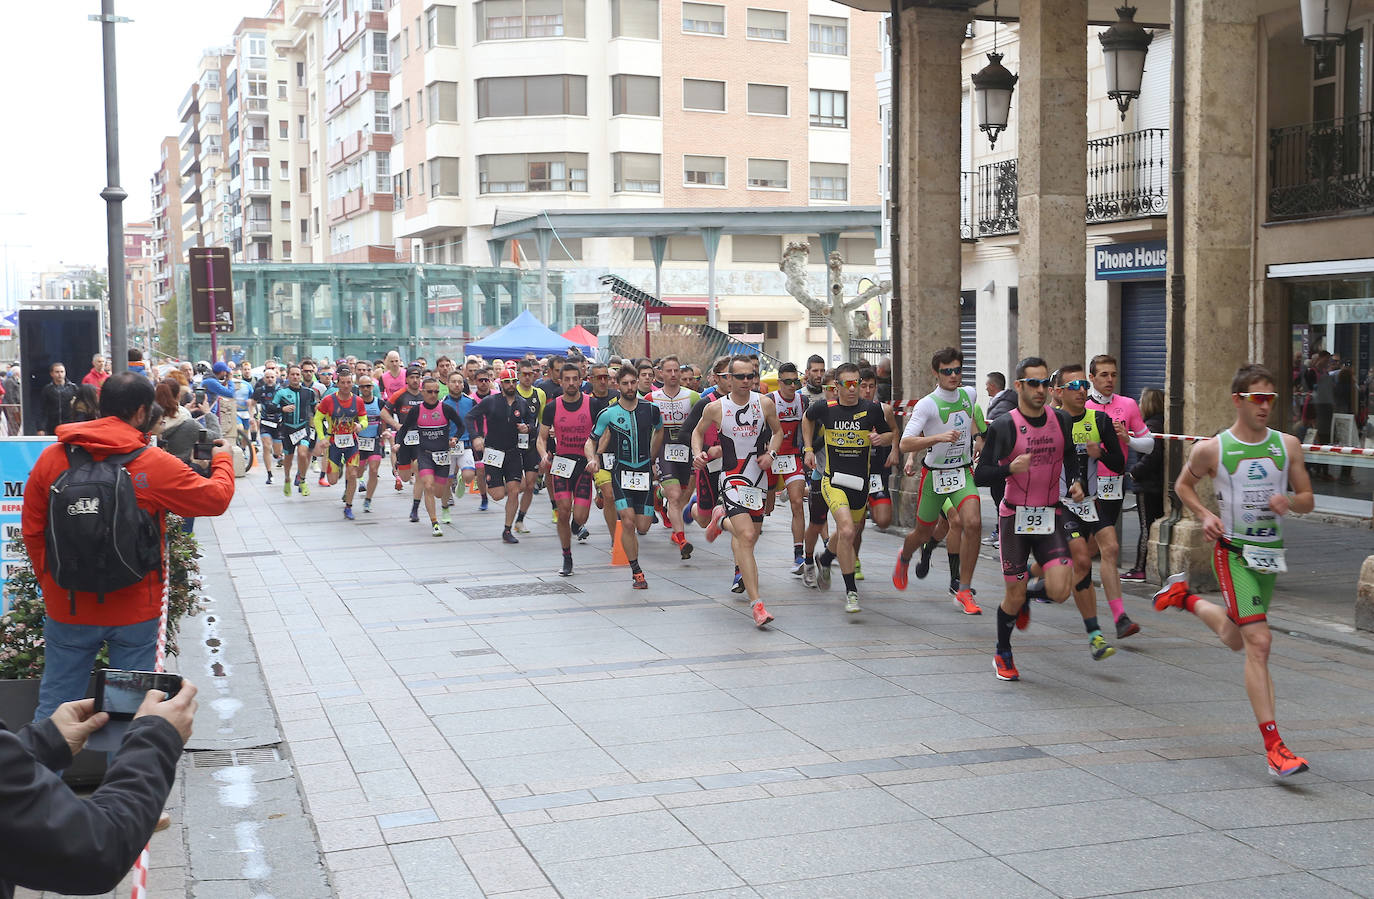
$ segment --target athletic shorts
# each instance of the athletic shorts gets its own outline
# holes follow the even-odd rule
[[[660,484],[671,483],[689,488],[692,483],[693,469],[691,462],[677,462],[669,461],[660,454],[657,463]]]
[[[313,447],[316,436],[314,429],[306,424],[296,428],[292,428],[288,425],[283,425],[279,430],[283,447],[285,452],[292,452],[299,446]],[[299,435],[302,431],[306,432],[297,439],[295,435]]]
[[[415,457],[417,474],[431,473],[436,481],[447,481],[451,474],[451,461],[438,462],[434,457],[434,452],[418,446]],[[453,450],[441,450],[437,452],[446,452],[453,454]]]
[[[1063,522],[1064,514],[1062,507],[1055,506],[1056,523],[1051,533],[1043,535],[1024,535],[1015,533],[1015,515],[1001,515],[999,521],[1000,554],[1004,579],[1010,582],[1024,581],[1027,577],[1029,560],[1032,555],[1043,569],[1072,563]]]
[[[832,512],[838,512],[840,508],[848,507],[852,520],[856,523],[864,519],[869,496],[865,490],[834,486],[829,477],[825,475],[820,482],[820,492],[828,509]]]
[[[805,481],[807,477],[805,469],[802,463],[802,455],[795,454],[790,457],[795,459],[795,466],[792,472],[785,474],[775,474],[771,476],[772,491],[781,492],[790,484],[799,481]]]
[[[1221,590],[1226,602],[1228,616],[1237,626],[1266,621],[1277,576],[1271,573],[1254,571],[1248,567],[1241,556],[1218,543],[1213,550],[1213,565]]]
[[[590,507],[592,498],[592,477],[586,470],[587,464],[585,458],[578,458],[572,475],[566,478],[550,474],[552,494],[554,501],[570,499],[574,505]]]
[[[971,468],[964,468],[965,483],[963,488],[949,493],[937,493],[935,489],[936,471],[922,465],[917,477],[917,485],[916,518],[919,523],[928,525],[936,523],[947,503],[953,508],[958,509],[966,499],[979,497]]]
[[[762,522],[764,515],[764,510],[762,506],[758,509],[752,509],[746,506],[739,501],[738,487],[761,486],[749,483],[745,479],[741,478],[737,481],[729,479],[719,492],[719,500],[725,511],[725,516],[747,515],[757,522]],[[765,480],[762,474],[760,480]]]
[[[383,440],[379,437],[359,437],[358,460],[360,464],[364,464],[374,458],[381,459],[383,452]],[[372,448],[368,449],[362,448],[361,441],[372,439]]]
[[[1123,500],[1111,500],[1095,499],[1099,519],[1103,527],[1115,525],[1119,519],[1123,506]]]
[[[593,479],[594,485],[598,490],[607,485],[611,484],[612,479],[610,469],[599,468],[595,474]]]
[[[259,420],[259,429],[260,435],[268,437],[275,442],[280,442],[278,431],[279,422],[275,421]]]
[[[347,465],[356,465],[358,460],[359,450],[356,446],[344,448],[336,446],[331,442],[328,447],[327,455],[329,464],[335,468],[342,470]]]
[[[525,473],[530,474],[538,473],[540,469],[541,459],[537,448],[534,444],[533,438],[531,436],[530,445],[527,449],[517,451],[523,458],[523,469]]]
[[[459,449],[454,451],[458,456],[458,470],[463,471],[475,471],[475,464],[474,453],[470,446],[463,446]]]
[[[522,452],[512,449],[506,453],[503,465],[499,468],[489,465],[484,465],[485,477],[489,489],[502,487],[506,484],[521,481],[525,472],[523,461],[524,457]]]
[[[813,525],[825,525],[829,518],[829,510],[821,490],[820,481],[808,479],[808,495],[807,499],[808,513],[808,522]]]
[[[646,490],[627,490],[622,487],[620,474],[624,469],[617,467],[612,473],[612,485],[616,508],[619,511],[630,509],[637,515],[650,517],[654,515],[652,486]]]
[[[709,468],[694,470],[697,508],[703,511],[712,511],[719,501],[718,495],[719,471],[714,471]]]
[[[884,468],[878,472],[870,474],[870,487],[868,500],[869,506],[886,505],[891,505],[891,496],[889,488],[890,469]],[[878,478],[876,484],[881,489],[874,489],[874,478]]]
[[[1110,526],[1099,518],[1093,521],[1084,521],[1073,511],[1064,505],[1062,519],[1062,526],[1067,540],[1080,539],[1087,539],[1101,530]]]
[[[405,470],[409,469],[416,458],[418,446],[409,446],[402,443],[397,445],[395,462],[398,469]]]

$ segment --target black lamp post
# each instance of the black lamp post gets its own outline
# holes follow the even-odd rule
[[[990,145],[995,146],[997,137],[1008,125],[1011,101],[1018,76],[1012,73],[1001,64],[1004,55],[997,51],[997,5],[995,1],[994,6],[994,49],[987,54],[988,64],[971,77],[979,114],[979,129],[988,134]]]
[[[1116,101],[1123,122],[1132,99],[1139,98],[1148,48],[1153,39],[1153,33],[1146,30],[1134,21],[1137,8],[1127,5],[1117,9],[1119,18],[1117,23],[1099,35],[1105,63],[1107,83],[1107,96]]]
[[[1351,5],[1351,0],[1300,0],[1302,29],[1305,42],[1325,46],[1343,41],[1346,33]]]

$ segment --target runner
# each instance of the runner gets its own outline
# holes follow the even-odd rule
[[[806,374],[804,389],[810,403],[824,401],[825,388],[823,383],[827,372],[827,364],[822,356],[814,354],[807,359]]]
[[[382,420],[393,433],[392,456],[392,468],[395,479],[395,491],[403,491],[403,484],[412,482],[412,466],[415,456],[414,445],[406,446],[401,443],[399,432],[400,425],[411,407],[422,403],[421,385],[423,377],[422,370],[418,365],[411,365],[406,372],[404,389],[389,395],[382,407]],[[421,500],[421,489],[417,481],[413,483],[411,517],[412,521],[418,521],[418,510]]]
[[[868,511],[866,518],[858,522],[854,543],[855,555],[855,581],[864,581],[860,552],[867,522],[870,517],[876,527],[883,528],[890,526],[893,516],[893,511],[890,487],[891,466],[896,457],[892,456],[892,446],[874,445],[870,450],[870,465]],[[898,431],[895,415],[890,405],[877,400],[878,381],[875,369],[861,366],[859,393],[861,399],[877,403],[882,410],[890,431],[895,435]]]
[[[451,459],[449,489],[445,494],[440,522],[447,525],[452,522],[450,507],[474,482],[476,473],[474,456],[466,430],[451,426],[450,435],[458,438],[459,442]],[[461,372],[455,370],[450,374],[447,397],[442,401],[456,412],[465,423],[468,415],[476,401],[466,392],[466,385]],[[461,481],[455,481],[454,473],[461,475]]]
[[[620,396],[617,401],[600,412],[584,448],[584,454],[588,461],[587,470],[595,474],[604,459],[613,463],[611,485],[620,522],[620,539],[631,568],[634,589],[647,589],[647,581],[638,562],[638,536],[646,534],[652,523],[651,467],[660,450],[663,438],[661,415],[654,404],[640,401],[637,385],[638,378],[633,367],[626,364],[618,371]]]
[[[664,381],[663,387],[652,390],[648,398],[660,411],[665,433],[661,454],[656,461],[659,482],[662,489],[671,542],[679,548],[681,560],[690,559],[694,548],[685,536],[685,511],[690,493],[693,469],[691,461],[690,433],[683,427],[692,409],[701,396],[697,392],[681,386],[681,368],[677,355],[668,355],[661,360],[661,369]]]
[[[402,368],[400,353],[393,349],[384,355],[383,361],[384,371],[380,378],[381,397],[390,397],[407,387],[408,372]]]
[[[534,386],[536,361],[526,358],[517,363],[518,379],[517,392],[529,409],[530,432],[521,435],[517,441],[517,447],[523,455],[524,474],[520,507],[514,526],[515,533],[528,534],[529,530],[524,522],[537,489],[537,479],[540,472],[540,456],[535,444],[537,431],[548,396],[542,389]]]
[[[1100,557],[1099,573],[1115,621],[1118,640],[1139,632],[1139,625],[1133,622],[1125,612],[1119,573],[1120,545],[1116,527],[1123,505],[1123,474],[1110,472],[1103,463],[1098,463],[1098,513],[1105,526],[1098,530],[1094,538]],[[1112,419],[1124,458],[1128,448],[1140,453],[1149,453],[1154,447],[1153,436],[1145,425],[1136,400],[1115,394],[1118,369],[1116,358],[1100,353],[1089,362],[1089,373],[1094,388],[1088,393],[1087,408],[1104,411]]]
[[[495,375],[493,369],[489,366],[479,364],[471,383],[470,395],[475,405],[494,393]],[[487,511],[489,506],[489,498],[482,451],[474,446],[473,450],[476,480],[481,499],[478,511]],[[469,443],[474,436],[470,425],[467,431]],[[465,414],[465,423],[469,420]]]
[[[1046,363],[1040,357],[1026,357],[1016,367],[1017,407],[992,423],[974,473],[977,486],[988,486],[1000,478],[1006,478],[1006,493],[999,509],[1000,544],[1005,596],[997,611],[996,678],[1006,681],[1019,680],[1010,643],[1013,628],[1024,629],[1030,621],[1026,594],[1027,562],[1032,553],[1044,570],[1047,595],[1056,603],[1068,598],[1072,585],[1072,565],[1064,530],[1064,509],[1059,503],[1061,475],[1069,486],[1067,493],[1074,502],[1082,502],[1085,494],[1072,434],[1072,424],[1068,413],[1045,407],[1051,381]]]
[[[364,513],[371,513],[371,505],[379,480],[379,471],[384,446],[380,432],[381,424],[381,399],[376,393],[373,377],[368,369],[364,369],[364,373],[357,377],[357,388],[364,405],[368,424],[358,432],[358,466],[367,471],[367,478],[363,508]]]
[[[338,373],[336,391],[320,400],[314,416],[314,426],[320,442],[328,444],[327,455],[327,478],[330,485],[337,483],[342,473],[345,477],[345,486],[343,499],[345,520],[354,520],[352,504],[359,475],[359,447],[358,434],[369,425],[365,401],[353,392],[353,374],[350,368],[341,368]]]
[[[802,575],[805,566],[804,549],[806,523],[804,509],[806,494],[806,479],[797,432],[808,401],[799,389],[802,382],[795,363],[785,362],[779,366],[778,375],[779,388],[768,395],[774,404],[783,432],[782,440],[772,466],[773,480],[769,493],[768,512],[772,511],[776,494],[785,492],[790,506],[793,543],[793,575]]]
[[[279,467],[282,463],[282,445],[278,427],[283,413],[274,401],[277,390],[277,377],[275,367],[265,368],[262,380],[254,387],[253,396],[254,405],[258,416],[264,467],[267,473],[266,482],[269,486],[272,482],[274,463]]]
[[[1314,508],[1314,496],[1298,438],[1269,428],[1269,417],[1278,396],[1274,376],[1263,366],[1251,364],[1239,368],[1231,386],[1236,418],[1230,429],[1195,445],[1174,486],[1179,497],[1201,524],[1205,538],[1214,541],[1213,564],[1226,604],[1224,608],[1191,594],[1184,574],[1173,575],[1155,595],[1154,606],[1159,612],[1174,607],[1184,609],[1203,621],[1232,651],[1245,651],[1244,684],[1264,742],[1270,774],[1283,778],[1309,769],[1306,760],[1293,754],[1282,741],[1275,723],[1274,685],[1268,666],[1272,635],[1266,619],[1277,575],[1285,571],[1282,520],[1289,512],[1308,513]],[[1202,477],[1212,477],[1219,514],[1213,513],[1199,497],[1195,486]]]
[[[804,565],[802,578],[804,586],[811,589],[819,589],[819,576],[815,562],[815,548],[818,542],[824,546],[829,540],[829,508],[821,488],[821,482],[826,466],[824,444],[815,448],[817,464],[807,471],[807,500],[808,518],[804,537],[803,556]],[[820,402],[835,400],[835,376],[833,370],[823,373],[823,385]],[[808,406],[819,400],[809,399]]]
[[[584,525],[590,512],[593,476],[587,471],[585,449],[594,424],[591,398],[582,394],[580,370],[576,364],[565,362],[562,372],[562,393],[544,408],[536,446],[543,466],[550,471],[550,492],[557,505],[557,528],[563,552],[561,576],[572,576],[573,566],[571,546],[573,532],[585,533]],[[548,445],[551,430],[555,439],[555,455],[551,456]]]
[[[518,444],[520,436],[529,434],[531,419],[529,406],[518,394],[516,368],[503,369],[499,392],[491,394],[478,403],[469,415],[467,426],[473,437],[473,450],[483,454],[485,474],[489,496],[498,501],[505,500],[505,518],[502,540],[511,545],[519,542],[512,532],[523,488],[524,454]]]
[[[293,363],[287,370],[287,384],[278,389],[273,401],[283,414],[278,431],[283,449],[283,494],[290,497],[292,484],[291,473],[293,457],[297,464],[298,472],[295,482],[299,494],[309,496],[309,486],[306,482],[311,451],[314,438],[313,419],[317,398],[313,389],[303,384],[302,367]]]
[[[302,385],[314,392],[316,405],[325,393],[325,386],[317,378],[317,365],[315,361],[308,357],[301,362],[302,378]],[[318,485],[323,486],[329,485],[325,476],[326,467],[323,458],[327,448],[324,442],[316,440],[314,432],[312,419],[310,436],[312,443],[310,464],[319,474]],[[307,472],[302,472],[302,476],[308,476]]]
[[[902,453],[922,453],[915,513],[916,525],[904,540],[893,575],[893,585],[901,591],[908,587],[908,567],[913,551],[922,546],[922,561],[915,574],[924,579],[929,567],[929,542],[947,502],[959,524],[959,543],[946,543],[951,557],[957,556],[959,568],[955,603],[966,615],[982,614],[973,596],[971,584],[981,538],[981,502],[973,478],[972,463],[986,428],[974,390],[961,386],[964,353],[956,347],[946,347],[933,355],[930,366],[938,387],[915,404],[907,421],[900,444]]]
[[[723,465],[718,484],[718,502],[706,532],[707,542],[713,542],[723,530],[730,533],[732,550],[742,584],[750,602],[753,620],[760,629],[774,619],[760,599],[758,569],[753,551],[762,527],[764,501],[771,480],[773,463],[784,434],[773,399],[756,391],[758,373],[753,362],[747,356],[737,355],[729,363],[730,391],[718,401],[705,407],[691,437],[695,465],[704,470],[712,458],[705,448],[705,432],[710,425],[718,426]]]
[[[421,490],[424,504],[430,520],[433,536],[442,537],[444,532],[437,518],[436,500],[447,495],[451,452],[458,444],[458,437],[464,430],[464,422],[453,407],[445,405],[439,399],[439,384],[437,378],[425,377],[421,385],[422,403],[409,407],[398,431],[398,443],[413,448],[411,457],[416,468],[416,485]],[[418,521],[416,511],[412,507],[411,522]]]

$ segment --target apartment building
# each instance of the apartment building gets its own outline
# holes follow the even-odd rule
[[[128,325],[129,345],[146,351],[154,345],[160,317],[154,300],[156,251],[155,224],[152,220],[126,224],[123,241],[125,277],[126,321]]]
[[[195,77],[179,105],[178,118],[183,125],[179,137],[180,156],[178,164],[181,243],[183,248],[223,244],[225,234],[215,213],[218,202],[218,181],[224,162],[222,75],[227,53],[222,49],[212,49],[203,54]]]
[[[182,242],[183,229],[181,223],[182,212],[179,169],[180,157],[180,145],[177,136],[163,137],[161,145],[161,163],[150,179],[152,260],[152,297],[155,306],[167,301],[174,289],[174,266],[184,261]]]

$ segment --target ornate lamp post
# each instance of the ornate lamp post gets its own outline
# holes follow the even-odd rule
[[[1329,45],[1343,41],[1346,33],[1351,5],[1351,0],[1300,0],[1302,29],[1305,42],[1321,45]]]
[[[987,54],[988,64],[971,77],[979,114],[979,129],[988,134],[990,145],[995,146],[997,137],[1008,125],[1012,95],[1018,78],[1001,64],[1004,55],[997,52],[997,3],[994,2],[994,49]]]
[[[1117,9],[1119,20],[1107,30],[1099,34],[1106,69],[1107,87],[1107,96],[1116,101],[1123,122],[1132,99],[1139,98],[1148,48],[1153,39],[1153,33],[1146,30],[1134,21],[1136,8],[1128,5]]]

